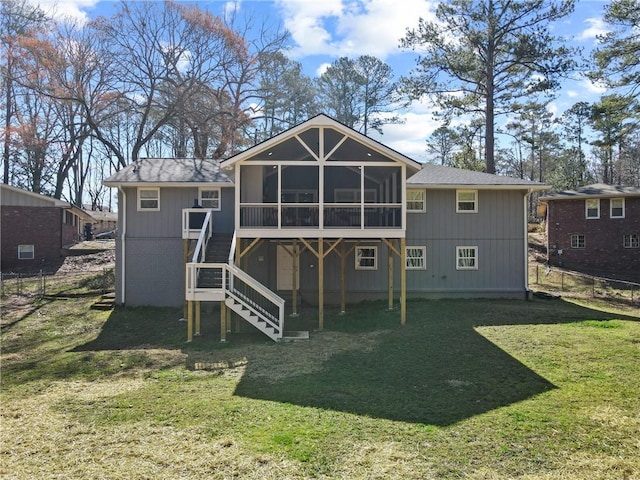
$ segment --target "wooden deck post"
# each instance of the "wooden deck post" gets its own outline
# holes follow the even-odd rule
[[[195,336],[200,336],[201,318],[201,301],[197,300],[196,302],[195,300]]]
[[[318,302],[319,330],[322,331],[324,327],[324,242],[323,238],[319,238],[318,241]]]
[[[393,306],[394,298],[393,300],[394,290],[394,280],[393,276],[394,262],[394,252],[389,244],[387,248],[388,250],[388,309],[389,311],[393,310]]]
[[[292,246],[292,310],[291,317],[298,317],[297,307],[298,281],[299,257],[298,249],[297,242],[294,238]]]
[[[226,342],[226,338],[227,326],[226,327],[227,319],[227,308],[224,300],[220,302],[220,342]]]
[[[184,270],[184,274],[185,288],[187,281],[187,276],[186,263],[188,262],[189,244],[189,239],[183,239],[183,258]],[[188,310],[187,312],[188,305],[185,297],[183,308],[183,319],[186,319],[188,315]]]
[[[188,299],[187,304],[187,342],[191,342],[193,338],[193,328],[192,301]]]
[[[400,266],[401,288],[400,300],[401,316],[401,325],[406,325],[406,240],[404,237],[400,239]]]

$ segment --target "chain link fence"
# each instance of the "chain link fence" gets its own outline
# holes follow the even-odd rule
[[[60,274],[48,272],[42,270],[37,273],[2,273],[0,279],[0,293],[3,299],[9,296],[14,295],[36,298],[50,296],[76,296],[102,293],[113,290],[115,282],[114,268],[106,268],[99,271],[78,271]]]
[[[592,276],[575,272],[552,268],[542,265],[534,265],[530,271],[530,284],[541,290],[554,294],[569,294],[574,297],[593,298],[601,298],[616,301],[634,306],[640,306],[640,284],[627,281]]]

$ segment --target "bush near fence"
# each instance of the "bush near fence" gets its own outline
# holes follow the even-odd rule
[[[633,305],[640,305],[640,284],[632,282],[593,276],[571,271],[549,267],[544,265],[532,265],[530,269],[530,284],[550,293],[560,293],[578,297],[604,298],[611,300],[619,301]]]
[[[114,268],[106,268],[101,271],[80,271],[61,274],[41,271],[35,274],[13,273],[1,273],[1,294],[3,298],[12,295],[17,295],[31,297],[62,296],[77,296],[102,294],[113,290],[115,285]]]

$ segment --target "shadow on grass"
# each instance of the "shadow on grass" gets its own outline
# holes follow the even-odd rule
[[[399,312],[387,312],[383,302],[371,302],[352,307],[345,316],[330,314],[325,317],[325,330],[350,334],[352,342],[358,342],[359,334],[381,330],[372,347],[365,350],[356,348],[331,352],[333,346],[327,341],[326,350],[306,359],[320,366],[312,372],[272,378],[261,373],[253,375],[254,370],[264,372],[266,363],[272,362],[275,369],[292,347],[303,354],[310,344],[278,345],[253,334],[237,335],[230,344],[222,345],[218,342],[217,311],[203,312],[202,337],[195,338],[193,343],[185,344],[186,324],[177,321],[183,312],[179,309],[123,308],[114,310],[97,338],[74,349],[77,353],[104,350],[180,349],[187,357],[186,362],[188,367],[205,352],[223,349],[231,362],[236,356],[246,357],[246,371],[236,386],[235,395],[393,420],[443,426],[551,391],[555,386],[478,333],[476,327],[537,324],[554,324],[627,317],[596,311],[560,300],[512,301],[409,301],[407,326],[398,326]],[[258,356],[251,356],[251,344],[264,347]],[[324,333],[312,334],[310,342],[322,342]]]

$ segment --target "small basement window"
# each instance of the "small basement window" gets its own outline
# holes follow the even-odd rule
[[[426,270],[426,247],[406,246],[406,266],[407,270]]]
[[[627,234],[623,235],[623,247],[626,248],[640,248],[640,243],[639,236],[636,234]]]
[[[585,235],[581,234],[573,234],[575,235],[571,235],[571,248],[582,249],[584,249],[586,245]]]
[[[476,246],[457,246],[456,249],[456,255],[457,259],[456,268],[458,270],[478,270],[478,265],[477,261],[478,247]]]
[[[355,270],[377,270],[377,247],[356,247],[355,254]]]
[[[31,260],[35,258],[35,252],[34,245],[18,245],[18,259],[25,260]]]

